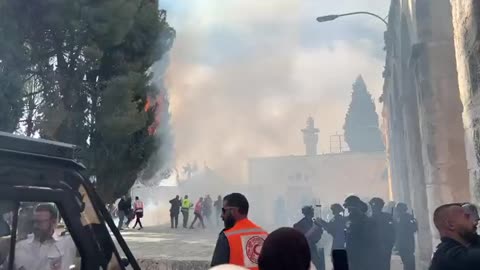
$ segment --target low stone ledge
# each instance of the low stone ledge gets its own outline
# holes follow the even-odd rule
[[[210,261],[192,260],[183,260],[161,259],[137,259],[141,269],[144,270],[206,270],[210,268]]]

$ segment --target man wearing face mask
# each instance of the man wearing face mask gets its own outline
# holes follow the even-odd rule
[[[466,209],[462,207],[462,204],[456,203],[439,206],[434,212],[434,223],[441,237],[441,243],[438,245],[431,262],[430,270],[468,270],[479,269],[480,263],[480,249],[471,244],[476,241],[478,237],[476,232],[478,220],[471,218],[471,213]]]
[[[232,264],[255,270],[258,270],[258,259],[264,241],[267,236],[267,232],[257,225],[248,219],[249,204],[245,196],[239,193],[233,193],[226,196],[223,201],[222,215],[221,216],[224,222],[225,227],[220,234],[216,244],[211,264],[211,266],[215,266],[225,264]]]

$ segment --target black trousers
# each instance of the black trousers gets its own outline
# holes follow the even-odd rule
[[[138,223],[141,229],[142,228],[143,228],[141,221],[142,216],[143,218],[143,213],[135,213],[136,217],[136,221],[133,227],[134,229],[137,225]]]
[[[177,228],[178,226],[178,222],[179,214],[178,212],[176,213],[170,213],[171,224],[171,228]]]
[[[415,256],[413,251],[405,251],[399,250],[399,254],[401,258],[403,265],[403,269],[406,270],[415,270]]]
[[[201,224],[202,228],[206,228],[205,227],[202,215],[197,213],[194,213],[195,216],[190,227],[190,228],[194,228],[193,227],[195,224],[197,220],[199,220]]]
[[[392,248],[385,247],[380,250],[379,251],[377,255],[375,264],[375,268],[379,270],[390,270],[391,266],[391,262]]]
[[[118,210],[118,215],[119,219],[118,224],[118,229],[122,229],[123,225],[124,227],[125,212],[121,210]]]

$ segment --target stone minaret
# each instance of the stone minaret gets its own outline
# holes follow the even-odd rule
[[[306,151],[305,151],[307,156],[312,156],[317,155],[317,151],[318,137],[319,129],[315,128],[315,126],[314,121],[312,117],[308,117],[307,121],[307,125],[306,128],[302,129],[303,137],[304,142]]]

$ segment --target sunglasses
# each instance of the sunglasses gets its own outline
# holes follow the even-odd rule
[[[227,211],[235,209],[238,209],[238,207],[222,207],[222,212],[224,215]]]

